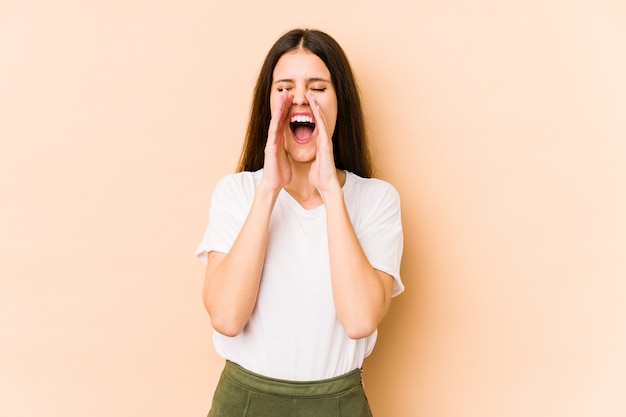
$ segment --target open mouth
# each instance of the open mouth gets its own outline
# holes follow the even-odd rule
[[[305,142],[310,139],[312,135],[315,128],[315,124],[311,116],[307,115],[293,115],[290,121],[290,128],[294,136],[298,141]]]

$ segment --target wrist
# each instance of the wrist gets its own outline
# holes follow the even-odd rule
[[[267,202],[273,204],[276,200],[282,188],[273,187],[261,181],[257,187],[255,191],[255,200],[262,202]]]
[[[343,204],[344,200],[344,196],[343,189],[340,184],[337,183],[335,186],[330,187],[324,191],[320,191],[320,195],[325,205],[331,205],[338,202]]]

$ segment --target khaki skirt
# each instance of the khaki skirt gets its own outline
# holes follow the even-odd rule
[[[265,377],[251,372],[232,362],[227,361],[215,392],[211,409],[207,417],[373,417],[363,389],[360,368],[345,374],[334,378],[311,382],[289,381]]]

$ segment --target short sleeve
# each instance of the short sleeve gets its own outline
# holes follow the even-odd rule
[[[250,209],[256,188],[253,173],[244,172],[227,176],[221,179],[216,185],[211,198],[208,224],[202,239],[195,253],[196,257],[206,264],[208,252],[215,251],[225,253],[229,252],[240,231],[242,226],[246,219]]]
[[[357,191],[358,196],[353,219],[356,233],[362,248],[368,259],[373,267],[392,276],[394,281],[392,296],[396,296],[403,292],[405,288],[400,275],[400,267],[403,250],[403,231],[401,217],[400,195],[392,185],[383,181],[374,179],[368,179],[360,182],[356,187],[361,189]]]

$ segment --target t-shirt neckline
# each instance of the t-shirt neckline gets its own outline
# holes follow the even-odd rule
[[[323,203],[313,208],[309,209],[304,208],[294,197],[283,188],[280,193],[280,195],[291,207],[297,211],[302,215],[308,217],[316,217],[322,213],[325,213],[325,207]],[[352,180],[351,173],[347,171],[343,171],[346,173],[346,178],[342,188],[344,191],[348,190],[351,185]]]

